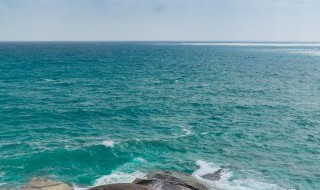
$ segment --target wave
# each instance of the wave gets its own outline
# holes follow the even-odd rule
[[[199,166],[199,169],[195,170],[192,175],[199,180],[211,190],[288,190],[277,185],[265,182],[257,181],[258,180],[248,178],[240,179],[231,171],[223,167],[223,171],[221,174],[221,179],[218,181],[213,181],[202,178],[201,176],[208,174],[213,173],[222,168],[212,163],[201,160],[197,160],[195,164]],[[144,178],[147,174],[139,170],[131,172],[127,172],[122,169],[126,168],[128,167],[121,167],[116,170],[110,174],[101,177],[95,180],[93,186],[97,186],[102,185],[117,183],[129,183],[133,182],[137,178]],[[146,164],[144,159],[140,158],[137,158],[127,164],[131,165],[135,162],[143,162]],[[76,186],[75,190],[82,190],[84,189]]]
[[[186,136],[192,134],[192,131],[190,129],[184,128],[181,130],[186,133],[185,134]]]
[[[47,82],[54,82],[54,80],[52,79],[43,79]]]
[[[108,175],[103,176],[95,180],[94,185],[94,186],[110,184],[115,183],[129,183],[133,182],[136,178],[143,178],[146,174],[140,171],[141,170],[136,170],[136,168],[141,168],[146,165],[148,164],[146,160],[140,157],[136,157],[130,161],[120,166],[110,174]]]
[[[263,46],[280,47],[320,47],[320,43],[243,43],[226,43],[228,42],[220,43],[210,43],[205,42],[201,43],[179,43],[179,45],[185,45],[202,46]]]
[[[115,144],[118,144],[114,141],[110,140],[106,140],[102,142],[103,145],[107,147],[111,147],[110,148],[114,147]]]
[[[195,163],[199,166],[199,169],[195,171],[192,175],[209,187],[210,189],[215,190],[269,190],[289,190],[278,186],[277,185],[264,182],[261,182],[254,179],[237,179],[233,173],[233,172],[228,170],[224,167],[222,172],[221,179],[218,181],[213,181],[205,179],[200,176],[202,176],[206,174],[213,173],[218,170],[222,168],[218,166],[216,166],[212,163],[207,162],[205,161],[199,160]]]
[[[181,129],[181,133],[183,134],[178,133],[180,134],[176,133],[173,133],[174,137],[172,138],[179,138],[189,136],[193,134],[192,129],[191,131],[191,127],[186,127],[182,126]]]
[[[136,171],[132,173],[128,173],[117,171],[116,172],[109,174],[111,175],[106,175],[101,177],[96,180],[95,179],[94,186],[104,185],[106,184],[121,183],[129,183],[133,182],[136,178],[143,178],[146,174],[140,171]]]

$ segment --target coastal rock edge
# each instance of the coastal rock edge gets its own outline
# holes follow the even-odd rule
[[[35,179],[31,179],[26,185],[21,188],[21,190],[71,190],[72,188],[68,185],[64,183],[56,181],[48,180],[50,179],[37,178],[33,178]]]
[[[88,190],[208,190],[209,188],[196,178],[189,174],[182,173],[170,171],[157,171],[147,174],[143,179],[137,178],[131,183],[121,183],[104,185],[88,188]],[[73,188],[63,182],[55,181],[49,179],[39,178],[33,178],[25,185],[20,188],[22,190],[72,190]],[[216,181],[220,180],[223,171],[224,170],[220,169],[215,172],[210,174],[203,175],[202,178],[207,180]]]
[[[158,172],[153,172],[147,175],[145,179],[139,179],[139,178],[133,181],[133,183],[147,186],[150,190],[207,190],[207,187],[202,184],[197,179],[190,175],[182,173],[167,171],[156,171]]]

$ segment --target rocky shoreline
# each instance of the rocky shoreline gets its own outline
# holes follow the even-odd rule
[[[201,181],[197,179],[193,176],[188,174],[170,171],[157,171],[147,174],[143,179],[137,178],[131,183],[120,183],[104,185],[93,187],[88,187],[83,189],[92,190],[209,190],[208,186]],[[73,187],[65,183],[48,179],[38,178],[32,179],[25,185],[18,189],[25,190],[73,190]],[[223,171],[224,170],[220,169],[215,172],[201,176],[203,179],[211,181],[216,181],[220,180]]]

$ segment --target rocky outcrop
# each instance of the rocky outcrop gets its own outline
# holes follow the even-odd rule
[[[196,179],[192,176],[187,174],[175,172],[165,171],[157,171],[159,172],[154,172],[147,175],[145,179],[136,179],[133,183],[147,186],[149,189],[154,190],[207,190],[207,187],[202,184]]]
[[[145,186],[136,184],[128,183],[122,183],[124,184],[119,183],[121,184],[116,184],[104,185],[91,188],[88,190],[150,190]]]
[[[87,190],[208,190],[208,188],[197,179],[191,175],[183,173],[168,171],[156,171],[158,172],[153,172],[147,175],[143,179],[137,178],[131,183],[122,183],[105,185],[93,187]],[[27,184],[20,189],[23,190],[73,190],[70,186],[64,183],[50,180],[48,179],[36,178],[33,179]],[[220,180],[222,175],[223,169],[220,169],[215,172],[201,176],[202,178],[207,180],[216,181]]]
[[[220,170],[215,171],[217,172],[206,174],[202,176],[201,177],[208,180],[215,181],[219,181],[221,178],[221,174],[222,176],[223,169],[218,169]]]
[[[35,178],[34,178],[27,184],[20,189],[23,190],[71,190],[71,187],[68,185],[64,183],[50,180],[49,179]]]

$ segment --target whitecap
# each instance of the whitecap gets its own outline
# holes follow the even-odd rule
[[[192,129],[191,131],[191,127],[181,126],[180,125],[180,130],[182,130],[178,133],[171,133],[175,136],[172,138],[179,138],[189,136],[193,134]]]
[[[221,190],[285,190],[285,189],[274,184],[263,182],[258,181],[253,179],[239,179],[235,178],[233,172],[228,170],[224,168],[219,181],[213,181],[205,179],[200,176],[202,176],[206,174],[213,173],[219,169],[221,169],[222,168],[211,163],[205,161],[199,160],[195,163],[199,166],[199,169],[194,172],[193,175],[195,177],[211,189],[214,190],[218,189]]]
[[[183,133],[180,137],[188,136],[192,134],[192,132],[191,127],[185,126],[181,126],[181,130]]]
[[[184,128],[181,130],[184,131],[186,136],[192,134],[192,131],[190,129]]]
[[[47,82],[53,82],[55,80],[51,79],[43,79]]]
[[[106,140],[102,142],[103,145],[107,147],[111,147],[110,148],[114,147],[115,144],[118,144],[114,141],[110,140]]]
[[[138,171],[136,171],[132,173],[128,173],[117,171],[114,172],[109,175],[106,175],[101,177],[96,180],[95,179],[94,186],[96,186],[109,184],[118,183],[129,183],[133,182],[136,178],[144,178],[144,177],[146,174],[142,172]]]

